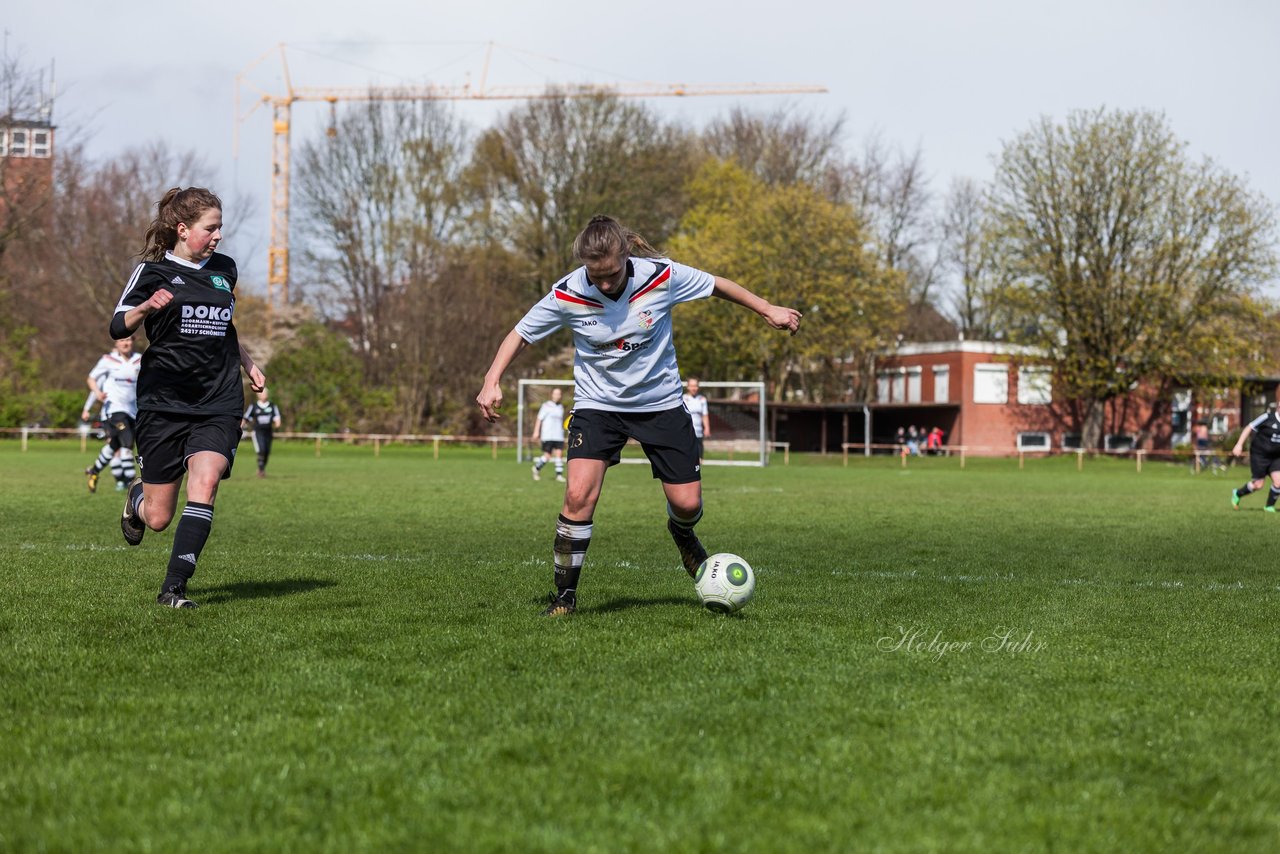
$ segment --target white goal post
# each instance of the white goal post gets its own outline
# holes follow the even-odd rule
[[[704,465],[767,466],[770,446],[767,431],[765,383],[757,381],[700,381],[701,392],[708,400],[712,434],[704,442]],[[570,379],[519,379],[518,384],[516,431],[517,462],[528,462],[540,455],[540,449],[530,444],[534,421],[543,402],[549,399],[553,388],[561,388],[563,395],[562,402],[567,417],[573,406],[574,381]],[[621,457],[623,463],[641,463],[647,460],[637,443],[629,442]]]

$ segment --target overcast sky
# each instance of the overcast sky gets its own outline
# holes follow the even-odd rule
[[[999,147],[1043,114],[1059,119],[1075,108],[1146,108],[1161,111],[1195,155],[1208,155],[1280,205],[1280,3],[1275,0],[1056,0],[949,0],[726,2],[571,3],[506,0],[442,3],[403,0],[177,3],[46,0],[8,4],[1,16],[9,53],[30,66],[56,65],[57,97],[53,119],[64,135],[85,139],[91,156],[103,158],[162,137],[177,151],[198,151],[217,171],[215,191],[254,196],[259,213],[225,248],[241,265],[244,284],[258,291],[265,276],[271,135],[268,109],[251,112],[257,94],[284,92],[277,43],[286,43],[294,86],[353,86],[476,82],[484,67],[485,43],[497,42],[488,83],[529,86],[558,82],[815,83],[829,88],[828,95],[738,98],[742,106],[769,110],[785,104],[824,118],[844,114],[851,152],[873,132],[892,145],[921,149],[934,193],[941,197],[955,176],[986,180]],[[726,98],[660,98],[648,102],[659,113],[696,122],[724,112],[736,102]],[[303,103],[294,107],[294,150],[327,123],[327,106]],[[461,116],[483,127],[512,102],[460,105]],[[236,77],[262,58],[246,75],[239,115],[235,108]]]

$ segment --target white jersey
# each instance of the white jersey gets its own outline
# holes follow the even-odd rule
[[[695,396],[684,394],[683,399],[684,406],[690,414],[696,438],[703,438],[704,424],[703,417],[709,414],[709,407],[706,397],[700,394]]]
[[[537,421],[539,428],[540,442],[561,442],[565,441],[564,424],[564,406],[549,400],[542,403],[537,415]]]
[[[102,411],[103,417],[113,414],[126,414],[134,418],[137,414],[137,402],[136,387],[142,356],[135,352],[126,357],[115,351],[103,355],[90,373],[90,375],[106,395]]]
[[[516,326],[517,333],[528,343],[535,343],[562,328],[571,328],[575,346],[575,407],[620,412],[652,412],[677,407],[681,403],[682,389],[672,336],[671,309],[675,304],[711,296],[715,278],[709,273],[664,259],[631,257],[627,262],[628,281],[616,300],[602,294],[588,279],[584,267],[574,271],[533,307]]]

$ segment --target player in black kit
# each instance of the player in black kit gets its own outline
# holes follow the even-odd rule
[[[110,333],[115,340],[130,335],[143,324],[150,344],[143,356],[137,383],[138,413],[135,433],[144,473],[130,487],[121,521],[122,534],[130,545],[139,545],[146,529],[164,530],[173,518],[184,473],[187,479],[187,501],[176,530],[166,574],[157,603],[174,609],[197,607],[186,595],[186,588],[211,529],[215,498],[220,480],[229,477],[240,436],[240,415],[244,401],[239,369],[245,370],[255,391],[265,387],[265,377],[239,342],[233,321],[237,275],[234,260],[215,251],[222,238],[222,204],[216,195],[204,188],[172,189],[157,203],[157,214],[146,234],[142,263],[134,270],[111,320]]]
[[[1264,511],[1276,513],[1276,502],[1280,495],[1280,413],[1275,409],[1271,409],[1245,426],[1231,453],[1236,457],[1242,457],[1245,440],[1252,434],[1253,438],[1249,448],[1251,479],[1238,489],[1233,490],[1231,498],[1233,507],[1238,509],[1241,498],[1262,487],[1265,480],[1270,476],[1271,484]],[[1280,388],[1276,394],[1280,399]]]
[[[245,427],[253,430],[253,443],[256,455],[258,478],[265,477],[265,469],[270,455],[273,436],[273,430],[281,427],[281,419],[279,407],[270,402],[267,389],[263,388],[256,393],[256,399],[243,414],[242,419]]]

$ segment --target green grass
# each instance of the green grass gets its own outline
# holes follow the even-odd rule
[[[702,538],[710,549],[740,552],[757,568],[757,600],[727,619],[700,610],[665,530],[661,492],[643,465],[610,471],[574,617],[541,620],[560,486],[488,451],[372,448],[278,444],[267,480],[254,479],[249,448],[218,500],[214,531],[189,592],[203,607],[172,612],[153,605],[172,537],[149,532],[139,549],[126,548],[118,531],[119,495],[84,492],[78,443],[0,443],[0,578],[0,850],[487,850],[708,851],[1275,850],[1280,847],[1280,645],[1276,639],[1279,524],[1253,495],[1233,514],[1227,496],[1244,475],[1190,477],[1185,467],[1112,461],[1013,461],[930,459],[911,463],[793,457],[790,467],[708,469]],[[992,651],[1001,633],[1018,647]]]

